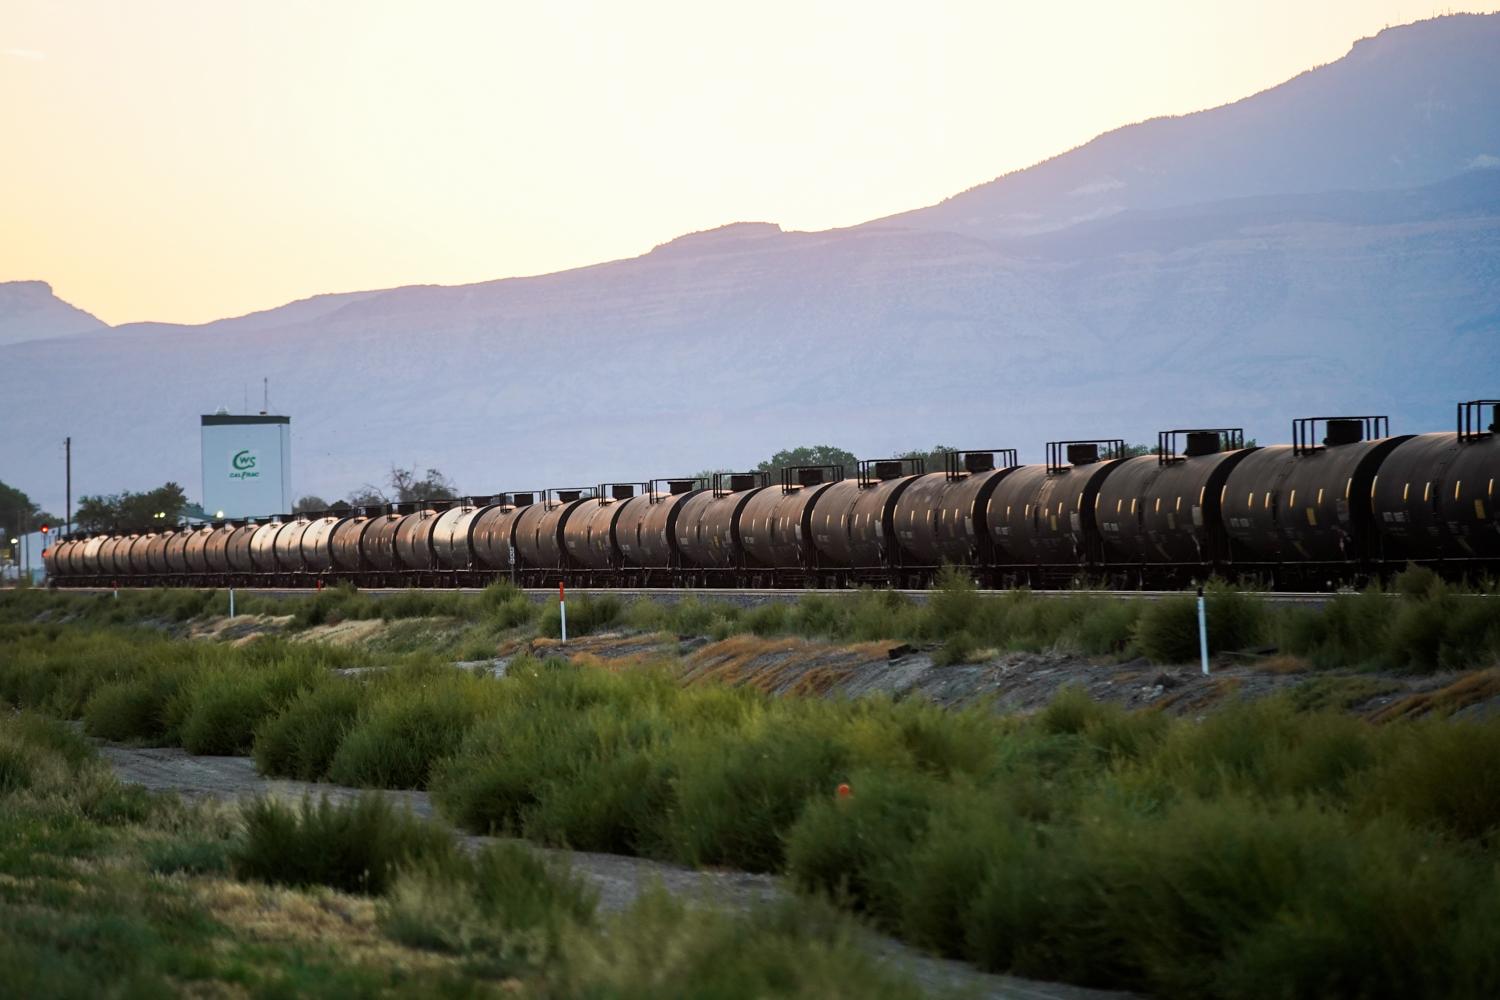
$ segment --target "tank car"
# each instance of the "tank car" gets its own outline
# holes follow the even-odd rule
[[[1106,571],[1116,581],[1153,586],[1178,585],[1211,575],[1229,559],[1228,542],[1220,517],[1223,490],[1230,472],[1254,450],[1245,448],[1241,428],[1194,428],[1159,432],[1157,454],[1128,459],[1111,471],[1097,495],[1097,517],[1105,547]],[[1185,449],[1178,455],[1177,438],[1185,438]]]
[[[486,505],[488,498],[467,497],[449,504],[438,513],[432,527],[431,540],[435,562],[440,572],[447,572],[455,583],[459,582],[473,569],[474,563],[470,536],[475,518]]]
[[[650,488],[646,484],[612,483],[598,485],[593,499],[585,503],[569,518],[564,527],[564,543],[568,555],[579,568],[579,582],[583,585],[591,585],[599,581],[610,581],[623,560],[615,539],[616,523],[630,500],[636,497],[638,487]]]
[[[1096,522],[1097,498],[1102,484],[1123,460],[1124,442],[1120,439],[1094,439],[1047,442],[1045,465],[1025,465],[1011,470],[993,490],[985,509],[985,521],[994,549],[995,564],[990,581],[997,585],[1027,584],[1037,586],[1067,584],[1094,571],[1103,561],[1100,525]]]
[[[331,578],[341,580],[358,579],[368,568],[364,553],[363,536],[374,520],[372,508],[361,508],[333,525],[329,534],[329,552],[331,564]]]
[[[1381,558],[1386,562],[1446,565],[1462,575],[1492,571],[1500,561],[1500,529],[1495,520],[1496,482],[1500,477],[1500,400],[1475,400],[1458,404],[1456,431],[1417,435],[1397,445],[1380,465],[1372,489],[1372,512],[1380,537]]]
[[[682,565],[682,578],[691,585],[710,586],[741,585],[745,559],[740,528],[740,519],[746,504],[770,486],[767,474],[759,472],[715,473],[710,488],[696,493],[683,503],[674,530]]]
[[[549,585],[561,579],[578,564],[567,553],[564,536],[567,523],[576,512],[595,501],[593,488],[560,488],[546,491],[541,503],[532,505],[518,516],[514,533],[514,546],[527,581],[535,585]]]
[[[816,582],[819,556],[813,541],[812,518],[819,496],[844,479],[844,467],[836,465],[796,466],[782,469],[780,487],[758,491],[746,503],[740,515],[740,536],[746,559],[745,574],[747,582],[754,586],[808,586]]]
[[[673,582],[673,573],[681,564],[676,529],[683,505],[702,490],[697,479],[652,479],[644,492],[625,502],[615,522],[615,537],[622,561],[622,579],[637,586],[670,586]]]
[[[1005,478],[1018,467],[1015,449],[984,449],[949,452],[945,456],[945,470],[922,475],[898,497],[891,523],[902,552],[899,580],[908,585],[923,585],[931,581],[939,568],[946,564],[984,566],[992,563],[994,551],[986,520],[990,497]]]
[[[482,571],[515,579],[519,578],[519,568],[515,545],[515,530],[521,515],[535,503],[535,493],[525,492],[495,496],[492,504],[482,507],[475,515],[470,532],[471,551],[476,567]]]
[[[893,512],[900,495],[923,473],[921,460],[894,458],[860,461],[856,479],[837,482],[818,497],[812,515],[813,542],[820,556],[817,582],[840,584],[852,581],[870,581],[889,572],[887,567],[897,549],[893,534]]]
[[[430,584],[438,565],[432,539],[432,532],[438,517],[438,511],[430,505],[423,502],[397,505],[403,516],[396,529],[395,544],[400,567],[408,577],[408,582],[418,585]]]
[[[1233,544],[1230,553],[1237,572],[1261,578],[1270,586],[1312,587],[1341,582],[1357,582],[1371,572],[1379,547],[1369,498],[1374,477],[1387,456],[1410,436],[1389,436],[1389,422],[1386,416],[1303,417],[1293,422],[1293,444],[1261,447],[1248,455],[1232,470],[1222,490],[1222,522]],[[1324,426],[1323,438],[1318,440],[1318,425]]]

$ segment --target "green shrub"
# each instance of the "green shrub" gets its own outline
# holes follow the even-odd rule
[[[1281,996],[1450,995],[1446,983],[1453,974],[1444,943],[1432,938],[1432,929],[1447,921],[1450,905],[1471,895],[1465,881],[1478,873],[1466,863],[1432,852],[1432,845],[1387,824],[1354,825],[1335,813],[1314,808],[1273,807],[1236,796],[1213,801],[1185,800],[1159,818],[1125,817],[1118,823],[1088,828],[1094,857],[1109,852],[1117,869],[1103,884],[1107,921],[1120,935],[1129,956],[1126,980],[1137,979],[1156,992],[1180,995]]]
[[[588,634],[608,627],[619,621],[624,613],[624,605],[617,596],[610,594],[576,594],[568,600],[568,632],[570,637]],[[561,637],[561,611],[557,602],[550,602],[541,613],[537,629],[541,635],[557,638]]]
[[[1205,588],[1205,613],[1211,654],[1216,652],[1241,650],[1264,642],[1267,635],[1268,612],[1262,598],[1222,584],[1214,583]]]
[[[931,625],[932,634],[939,638],[945,638],[971,629],[976,624],[981,612],[982,599],[966,570],[952,566],[945,566],[940,572],[936,581],[937,588],[930,599],[926,609]]]
[[[610,997],[619,1000],[654,1000],[661,997],[694,997],[751,1000],[773,996],[828,1000],[916,1000],[924,994],[920,988],[879,958],[830,907],[801,901],[757,908],[742,916],[688,907],[660,891],[646,894],[635,905],[608,923],[601,934],[567,936],[555,982],[559,996]]]
[[[448,673],[418,686],[398,684],[371,703],[344,737],[327,770],[331,781],[361,787],[398,788],[425,788],[434,762],[457,751],[469,727],[493,704],[499,690],[493,682],[444,668]]]
[[[7,794],[29,788],[35,779],[36,765],[35,754],[26,747],[7,742],[0,742],[0,795]]]
[[[592,718],[583,726],[559,740],[569,748],[565,761],[553,765],[545,776],[538,774],[541,785],[535,802],[523,811],[525,835],[546,843],[562,844],[579,850],[635,854],[661,853],[661,823],[672,802],[672,773],[655,720],[622,718],[616,713],[591,712]],[[527,755],[534,760],[538,756],[534,746]]]
[[[450,864],[455,850],[451,837],[443,828],[394,809],[381,795],[364,795],[350,803],[340,805],[324,797],[317,802],[305,798],[299,806],[267,798],[254,799],[243,808],[244,836],[230,851],[230,862],[236,877],[297,886],[320,884],[350,892],[378,894],[386,889],[400,867],[421,863]]]
[[[1384,660],[1396,668],[1424,672],[1432,672],[1438,669],[1449,615],[1453,609],[1450,600],[1430,600],[1404,601],[1392,608],[1393,616],[1388,626]]]
[[[934,665],[942,667],[961,665],[972,661],[979,649],[979,644],[972,634],[966,631],[952,633],[933,654],[932,658]]]
[[[1443,589],[1441,578],[1431,568],[1409,564],[1406,568],[1395,576],[1391,582],[1391,591],[1411,600],[1418,600],[1432,596]]]
[[[146,851],[146,863],[153,873],[165,875],[177,874],[198,875],[227,875],[230,869],[229,858],[229,845],[220,840],[200,839],[169,840],[153,845]]]
[[[1133,638],[1135,646],[1152,662],[1167,664],[1191,662],[1199,657],[1199,637],[1195,599],[1188,597],[1170,597],[1146,603],[1136,621]]]
[[[472,857],[462,855],[443,865],[419,865],[402,872],[396,879],[380,909],[380,923],[387,936],[408,946],[465,955],[491,976],[511,976],[539,969],[557,957],[565,929],[592,923],[597,896],[562,865],[545,861],[530,849],[514,843],[491,845]]]
[[[1134,638],[1135,625],[1142,609],[1138,602],[1118,600],[1098,600],[1090,603],[1086,614],[1081,617],[1073,631],[1078,651],[1093,656],[1112,655],[1122,657],[1128,655]]]
[[[1393,610],[1391,600],[1377,588],[1372,587],[1358,594],[1338,594],[1322,607],[1323,623],[1321,642],[1310,651],[1315,664],[1321,667],[1355,666],[1384,663],[1387,651],[1387,635]]]
[[[1022,819],[976,789],[965,789],[945,795],[928,819],[924,833],[908,848],[889,860],[892,893],[884,902],[883,920],[896,927],[905,939],[935,952],[955,958],[968,956],[969,915],[979,887],[985,883],[993,869],[1019,853],[1013,842],[1026,835]]]
[[[513,629],[530,623],[536,620],[541,612],[540,606],[523,593],[513,593],[504,602],[494,606],[490,612],[491,620],[495,627],[504,630]]]
[[[1366,789],[1366,811],[1391,812],[1413,825],[1435,828],[1454,837],[1500,847],[1500,727],[1492,723],[1427,720],[1400,733],[1396,750],[1372,772]]]
[[[1446,620],[1438,656],[1438,667],[1445,670],[1465,670],[1500,665],[1500,603],[1491,597],[1457,596],[1446,610]]]
[[[318,780],[326,775],[341,744],[368,700],[367,689],[357,683],[336,679],[304,691],[293,700],[278,714],[263,719],[254,733],[253,750],[258,770],[263,774],[305,780]]]
[[[325,672],[308,661],[294,660],[263,667],[240,666],[205,672],[188,683],[186,695],[187,707],[179,729],[182,746],[192,754],[233,755],[248,753],[252,748],[255,729],[263,720],[276,714],[295,696],[312,688],[326,677]]]
[[[1155,782],[1158,788],[1181,789],[1194,795],[1247,794],[1267,799],[1317,797],[1341,801],[1350,791],[1352,782],[1376,763],[1376,733],[1367,722],[1334,713],[1300,713],[1288,702],[1277,698],[1229,705],[1193,726],[1173,726],[1158,750],[1126,782],[1143,777]]]
[[[808,712],[731,740],[704,737],[676,742],[672,759],[676,775],[676,805],[670,821],[670,835],[678,858],[696,864],[724,864],[752,871],[772,871],[780,868],[784,853],[783,839],[811,798],[829,795],[844,776],[848,755],[835,738],[827,719]]]
[[[176,742],[182,707],[177,700],[192,673],[191,667],[173,664],[144,669],[132,679],[106,684],[92,694],[83,708],[84,729],[89,735],[115,741],[135,741],[147,743],[171,744]]]
[[[761,636],[774,636],[787,633],[790,629],[793,617],[790,607],[779,601],[773,600],[755,607],[746,613],[741,620],[745,629],[753,634]]]
[[[906,872],[902,864],[914,842],[926,828],[937,789],[932,780],[913,775],[860,771],[850,776],[850,795],[843,799],[830,790],[812,799],[786,837],[786,868],[800,887],[825,894],[886,919],[888,923],[897,910],[894,900]]]
[[[86,763],[97,759],[94,747],[72,727],[34,713],[24,712],[11,717],[4,722],[4,731],[12,739],[19,743],[31,746],[58,757],[69,770],[76,771]]]
[[[508,678],[515,683],[499,714],[474,727],[458,754],[438,766],[431,781],[435,800],[464,827],[480,832],[523,832],[548,842],[595,850],[654,852],[661,841],[660,824],[670,798],[671,760],[664,743],[671,726],[659,713],[660,703],[677,699],[679,691],[669,677],[644,671],[621,677],[564,666],[523,664]]]
[[[294,613],[294,628],[305,628],[327,624],[336,624],[342,621],[375,618],[380,614],[377,604],[369,595],[360,593],[352,584],[343,583],[320,591],[311,597],[300,599]]]

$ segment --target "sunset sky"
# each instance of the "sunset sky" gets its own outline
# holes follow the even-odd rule
[[[1357,38],[1449,9],[1434,3],[1397,0],[1260,0],[1256,3],[1150,0],[1056,3],[683,3],[277,2],[0,0],[0,280],[47,279],[60,296],[112,323],[147,319],[199,323],[325,292],[431,282],[449,284],[544,272],[641,253],[673,236],[738,220],[769,220],[797,230],[841,226],[924,205],[1067,149],[1119,124],[1231,102],[1344,54]]]

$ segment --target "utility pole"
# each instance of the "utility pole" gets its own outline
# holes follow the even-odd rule
[[[65,440],[66,491],[65,533],[64,537],[71,534],[71,437],[67,436]]]

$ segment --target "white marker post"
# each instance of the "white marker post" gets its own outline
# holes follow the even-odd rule
[[[1208,642],[1206,626],[1206,608],[1203,588],[1199,587],[1197,591],[1197,611],[1200,645],[1201,668],[1204,676],[1210,675]]]
[[[234,588],[230,587],[228,592],[229,598],[229,603],[228,614],[231,618],[235,616],[235,595]]]
[[[564,584],[560,580],[559,585],[560,617],[560,627],[561,643],[567,642],[567,622]]]

